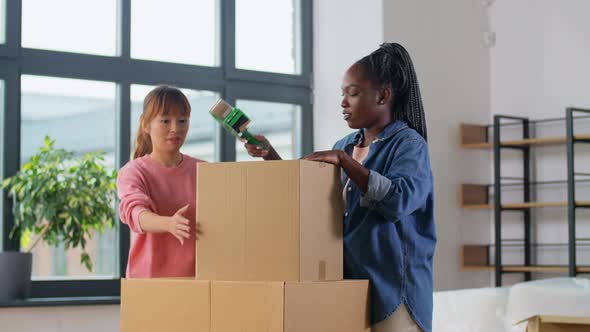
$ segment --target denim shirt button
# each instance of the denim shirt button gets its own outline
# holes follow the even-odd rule
[[[350,192],[351,190],[352,192],[352,188],[350,185],[347,190]]]
[[[344,216],[347,217],[348,216],[348,212],[345,212]]]

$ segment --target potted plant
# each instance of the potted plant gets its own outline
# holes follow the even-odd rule
[[[93,263],[85,247],[94,231],[103,232],[106,227],[113,228],[115,216],[114,205],[116,178],[116,171],[108,172],[102,164],[103,158],[102,152],[88,153],[83,156],[77,156],[71,152],[54,147],[54,141],[45,136],[44,145],[15,175],[2,181],[2,186],[13,200],[14,226],[10,234],[11,238],[20,237],[21,248],[27,248],[22,252],[5,252],[0,254],[0,300],[10,300],[27,297],[31,279],[32,257],[31,251],[41,240],[52,246],[63,244],[66,249],[80,247],[82,251],[80,261],[91,272]]]

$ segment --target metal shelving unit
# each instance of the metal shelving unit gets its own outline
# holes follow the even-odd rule
[[[527,118],[503,115],[495,115],[493,125],[469,125],[465,124],[461,126],[461,147],[469,149],[493,149],[494,179],[493,184],[462,184],[460,192],[460,206],[467,209],[494,208],[494,261],[484,265],[472,266],[463,266],[463,270],[494,270],[496,286],[501,286],[503,273],[522,273],[525,280],[531,280],[533,272],[567,272],[571,277],[581,273],[590,273],[590,267],[578,266],[576,258],[577,241],[576,236],[576,209],[590,208],[590,201],[576,200],[576,182],[590,182],[590,179],[577,179],[581,176],[590,176],[590,173],[575,172],[575,145],[579,143],[590,143],[590,134],[576,135],[574,131],[574,120],[582,118],[590,118],[590,109],[567,108],[565,118],[531,120]],[[532,249],[534,245],[531,240],[532,208],[567,207],[568,233],[568,265],[532,265]],[[567,180],[531,181],[531,148],[549,145],[565,144],[567,153]],[[505,241],[502,237],[502,218],[505,211],[514,211],[521,212],[523,216],[523,233],[524,261],[522,265],[504,265],[502,259],[502,249]],[[531,186],[566,183],[568,195],[567,202],[535,202],[531,200]],[[502,154],[503,150],[519,150],[522,154],[523,171],[522,178],[502,177]],[[531,126],[544,122],[565,121],[566,137],[531,138]],[[523,190],[522,203],[502,203],[502,188],[508,186],[521,186]],[[501,133],[502,126],[520,125],[522,129],[522,140],[502,140]],[[490,191],[493,187],[493,202],[490,202]],[[506,180],[518,180],[518,183],[505,183]],[[490,143],[489,134],[490,129],[494,134]],[[461,254],[463,260],[466,256],[464,247]],[[574,116],[575,113],[584,113],[584,116]],[[475,248],[480,254],[485,251]]]

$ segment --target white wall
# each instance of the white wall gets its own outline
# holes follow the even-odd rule
[[[490,118],[489,73],[489,49],[482,44],[482,34],[487,21],[479,1],[467,0],[435,1],[419,0],[415,1],[386,1],[384,11],[384,34],[387,41],[398,42],[406,47],[412,56],[420,85],[427,121],[431,160],[435,183],[435,211],[438,240],[434,268],[435,290],[442,290],[486,286],[490,284],[490,274],[486,272],[460,272],[459,250],[462,243],[489,243],[491,235],[489,211],[465,211],[458,207],[458,189],[461,182],[485,183],[489,178],[491,166],[489,153],[463,150],[459,146],[458,128],[461,122],[474,123],[488,123]]]
[[[87,306],[39,307],[13,308],[0,308],[0,331],[6,331],[49,332],[112,332],[119,331],[119,305],[101,305],[99,306]]]
[[[330,149],[336,141],[351,131],[343,120],[340,106],[341,98],[341,83],[344,73],[352,63],[374,50],[383,41],[382,0],[366,0],[362,1],[348,0],[322,0],[313,2],[313,25],[314,33],[313,38],[314,96],[314,150],[321,150]]]
[[[590,11],[590,2],[585,0],[530,0],[508,1],[497,0],[491,7],[492,17],[492,27],[497,33],[497,44],[491,51],[491,95],[492,111],[510,114],[524,114],[534,118],[542,118],[562,116],[565,106],[590,106],[589,80],[590,70],[590,28],[587,15]]]

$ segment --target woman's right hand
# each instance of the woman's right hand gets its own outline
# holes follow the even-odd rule
[[[279,160],[281,159],[270,143],[265,136],[261,135],[255,135],[256,139],[263,143],[269,149],[265,149],[260,146],[248,143],[243,139],[241,140],[245,143],[244,146],[248,152],[249,155],[256,158],[262,158],[265,160]]]
[[[168,231],[170,233],[183,245],[185,239],[189,239],[190,235],[189,236],[190,228],[189,223],[189,219],[185,218],[184,216],[189,206],[188,204],[178,210],[173,216],[169,217],[170,219]]]

